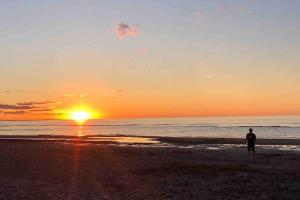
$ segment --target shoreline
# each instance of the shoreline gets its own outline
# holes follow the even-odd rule
[[[0,145],[4,143],[17,143],[24,144],[33,143],[53,144],[53,143],[69,145],[83,145],[98,146],[98,145],[131,147],[148,148],[161,148],[162,150],[166,148],[183,149],[207,150],[218,151],[230,150],[235,151],[245,151],[247,146],[244,139],[238,138],[207,138],[161,137],[155,137],[123,136],[97,136],[92,136],[12,136],[0,136]],[[288,139],[259,139],[256,145],[257,152],[282,152],[300,154],[300,140]]]
[[[120,135],[99,135],[77,136],[53,135],[0,135],[0,141],[74,141],[79,142],[77,141],[96,143],[102,143],[104,139],[106,143],[110,140],[121,138],[128,138],[133,140],[136,139],[142,139],[136,143],[145,144],[149,143],[147,139],[155,141],[162,143],[167,143],[175,145],[186,145],[209,144],[245,144],[245,138],[218,138],[196,137],[168,137],[146,136],[142,136]],[[300,139],[261,139],[257,138],[257,145],[300,145]],[[142,142],[144,138],[145,142]]]

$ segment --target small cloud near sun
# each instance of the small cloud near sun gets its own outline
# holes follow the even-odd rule
[[[116,34],[119,39],[122,39],[129,36],[137,36],[141,35],[141,33],[139,29],[139,26],[131,26],[125,23],[117,23],[115,26],[114,30]]]

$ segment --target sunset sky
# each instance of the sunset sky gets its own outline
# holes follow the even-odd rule
[[[72,1],[52,0],[9,0],[0,2],[0,119],[48,119],[55,118],[66,110],[78,107],[85,107],[100,113],[102,117],[112,118],[125,117],[167,117],[200,116],[257,115],[300,115],[300,0],[294,0],[173,0],[164,1],[160,0],[76,0]]]

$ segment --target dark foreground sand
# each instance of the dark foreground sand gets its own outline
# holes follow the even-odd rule
[[[256,161],[248,161],[247,152],[240,148],[221,150],[211,150],[187,148],[143,147],[126,147],[103,144],[89,144],[78,142],[67,143],[50,141],[46,142],[36,141],[0,140],[0,199],[44,199],[123,199],[127,200],[140,199],[209,199],[213,200],[240,199],[246,200],[251,199],[300,199],[300,155],[295,152],[260,150]],[[163,138],[163,142],[168,142],[168,138]],[[173,139],[173,143],[179,142]],[[191,143],[195,145],[194,139]],[[188,139],[183,142],[188,143]]]

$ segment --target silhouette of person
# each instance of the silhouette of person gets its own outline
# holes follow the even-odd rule
[[[250,127],[249,132],[246,136],[247,150],[248,148],[249,161],[251,157],[251,150],[253,153],[254,160],[256,158],[255,151],[256,136],[253,132],[253,129],[251,128]]]

